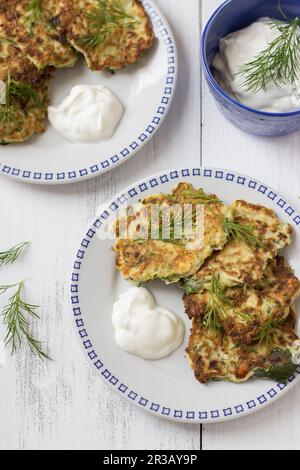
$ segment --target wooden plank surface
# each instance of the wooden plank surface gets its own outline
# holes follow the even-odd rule
[[[68,302],[68,284],[74,253],[81,236],[97,207],[123,188],[138,179],[151,173],[177,166],[200,165],[200,69],[198,49],[199,27],[199,0],[190,0],[193,8],[186,8],[186,0],[160,0],[159,5],[168,18],[176,34],[180,60],[180,74],[177,94],[169,116],[158,134],[145,148],[129,162],[113,172],[97,179],[71,186],[59,187],[37,187],[26,185],[1,177],[1,221],[0,244],[3,248],[21,240],[32,240],[32,246],[17,264],[11,268],[1,272],[1,282],[8,282],[26,278],[27,297],[42,306],[42,322],[36,324],[36,334],[47,342],[51,355],[56,360],[52,363],[40,363],[25,349],[15,358],[8,357],[6,366],[0,370],[0,449],[200,449],[200,426],[173,424],[148,415],[125,402],[109,390],[90,368],[79,347],[74,333]]]
[[[42,322],[36,324],[36,334],[48,344],[54,363],[39,363],[25,349],[15,358],[8,357],[6,366],[0,370],[0,449],[199,449],[201,445],[199,426],[168,423],[146,414],[123,401],[106,387],[91,369],[80,351],[74,332],[68,304],[68,281],[74,253],[79,239],[98,206],[130,183],[148,174],[177,166],[200,165],[202,156],[204,164],[229,168],[251,175],[273,186],[299,206],[300,188],[299,134],[274,140],[252,137],[242,133],[226,122],[216,109],[205,84],[201,82],[199,55],[200,29],[214,9],[220,4],[219,0],[158,0],[159,6],[168,18],[176,36],[180,62],[180,73],[177,93],[169,116],[158,134],[144,149],[130,161],[111,173],[90,181],[63,187],[37,187],[24,185],[3,177],[0,178],[2,205],[0,248],[5,247],[21,240],[32,240],[31,247],[15,266],[1,272],[1,282],[10,282],[26,278],[27,297],[42,306]],[[203,431],[203,449],[299,449],[300,439],[299,386],[279,402],[258,414],[239,421],[205,427]],[[202,89],[202,103],[199,97]]]

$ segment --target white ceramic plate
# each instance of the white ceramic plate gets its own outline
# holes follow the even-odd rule
[[[134,204],[142,197],[161,192],[167,193],[181,181],[187,181],[209,192],[215,193],[228,204],[241,198],[253,203],[258,203],[273,209],[283,221],[291,224],[295,231],[293,245],[284,252],[299,277],[300,275],[300,216],[296,209],[274,190],[250,177],[237,174],[233,171],[204,168],[195,168],[165,172],[140,181],[125,190],[106,205],[91,224],[82,240],[74,262],[71,286],[71,301],[76,330],[84,353],[89,362],[99,375],[112,389],[132,403],[158,416],[174,420],[189,422],[214,422],[235,419],[257,411],[270,404],[283,395],[300,380],[300,367],[287,385],[279,384],[266,380],[255,380],[239,385],[223,382],[202,385],[195,380],[185,355],[185,351],[190,323],[183,311],[182,292],[177,286],[166,286],[161,282],[148,283],[149,288],[159,303],[180,314],[185,321],[187,334],[183,346],[166,359],[151,362],[126,354],[116,346],[111,322],[112,306],[118,295],[130,287],[121,277],[114,267],[114,255],[111,250],[113,242],[100,240],[97,233],[103,231],[107,223],[113,222],[117,209],[127,201]]]
[[[57,71],[53,85],[51,101],[55,105],[60,102],[73,86],[77,84],[102,84],[109,87],[120,99],[125,107],[125,113],[115,134],[109,141],[95,144],[69,144],[49,126],[44,134],[36,136],[27,143],[23,144],[4,146],[0,149],[0,173],[26,182],[44,184],[70,183],[89,178],[104,173],[121,164],[141,149],[154,135],[162,123],[168,112],[175,90],[177,74],[177,55],[175,41],[169,26],[166,20],[159,10],[156,4],[150,0],[143,0],[142,2],[152,21],[155,37],[155,42],[153,48],[145,53],[139,62],[113,75],[106,72],[98,73],[89,71],[82,60],[74,68]]]

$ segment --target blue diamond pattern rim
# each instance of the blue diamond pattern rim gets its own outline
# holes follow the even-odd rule
[[[261,193],[266,199],[266,206],[270,200],[270,194],[272,202],[276,204],[279,213],[283,212],[290,218],[290,222],[296,233],[300,234],[300,212],[284,199],[273,189],[262,183],[247,176],[223,169],[198,167],[198,168],[181,169],[166,171],[160,174],[152,175],[127,188],[107,204],[102,213],[92,223],[87,229],[76,254],[71,275],[70,291],[71,310],[77,335],[83,350],[91,366],[112,389],[128,401],[157,416],[170,420],[189,423],[212,423],[237,419],[257,411],[273,403],[289,391],[300,379],[300,365],[296,370],[295,375],[291,376],[287,384],[277,383],[270,389],[270,384],[266,381],[266,391],[260,396],[250,397],[243,403],[233,403],[231,407],[225,409],[197,410],[180,410],[170,408],[167,403],[157,403],[133,390],[107,369],[101,360],[101,356],[94,349],[87,330],[85,329],[84,316],[80,304],[79,283],[81,270],[85,252],[89,249],[90,243],[86,243],[94,238],[96,231],[102,224],[101,220],[113,219],[117,207],[138,196],[144,197],[145,188],[154,191],[156,186],[172,181],[176,183],[187,178],[191,179],[195,178],[195,184],[197,184],[197,178],[201,177],[222,180],[228,184],[243,184],[252,190]]]
[[[154,27],[156,34],[165,46],[167,59],[165,86],[163,94],[157,105],[157,110],[155,114],[144,130],[135,138],[133,142],[128,142],[127,146],[120,149],[119,153],[115,155],[107,156],[97,164],[86,168],[73,169],[63,172],[56,173],[50,172],[36,172],[26,169],[16,168],[0,161],[0,174],[14,178],[28,183],[54,185],[57,184],[66,184],[81,181],[95,177],[110,171],[120,165],[133,156],[143,148],[156,133],[166,118],[174,97],[177,82],[178,72],[178,60],[177,49],[175,39],[170,27],[166,19],[155,4],[150,0],[141,0],[144,7],[150,17]]]

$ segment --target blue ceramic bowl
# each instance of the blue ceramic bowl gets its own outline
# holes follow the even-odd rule
[[[248,107],[240,103],[225,92],[217,83],[212,73],[211,66],[214,58],[219,49],[219,43],[220,39],[232,32],[236,31],[249,25],[261,17],[267,16],[282,19],[277,6],[278,0],[249,0],[245,1],[237,0],[227,0],[211,17],[204,31],[202,39],[202,59],[204,71],[209,87],[218,107],[227,120],[240,129],[251,134],[263,136],[278,136],[288,134],[300,130],[300,111],[285,113],[269,113],[256,110]],[[300,0],[281,0],[282,7],[288,17],[292,18],[300,15]]]

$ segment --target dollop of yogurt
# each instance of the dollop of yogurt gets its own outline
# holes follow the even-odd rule
[[[294,365],[300,365],[300,340],[298,340],[294,342],[292,346],[292,361]]]
[[[48,107],[48,116],[53,128],[67,140],[73,143],[93,143],[110,139],[114,133],[121,119],[124,109],[118,98],[106,87],[99,85],[79,85],[72,88],[68,96],[56,107],[52,106]]]
[[[182,345],[185,333],[185,327],[181,318],[165,308],[158,306],[150,292],[144,288],[133,287],[124,294],[120,296],[113,306],[112,322],[115,330],[115,340],[119,347],[128,353],[150,360],[156,360],[166,357]]]
[[[213,62],[213,66],[216,80],[225,91],[242,103],[251,108],[271,113],[290,112],[300,109],[300,71],[298,71],[298,80],[296,85],[286,84],[281,84],[278,87],[272,80],[268,84],[265,90],[255,91],[248,91],[244,84],[246,78],[240,74],[241,67],[257,58],[258,54],[268,48],[269,44],[281,34],[278,28],[272,27],[272,20],[268,17],[259,19],[248,27],[232,33],[221,39],[220,44],[220,50]]]

